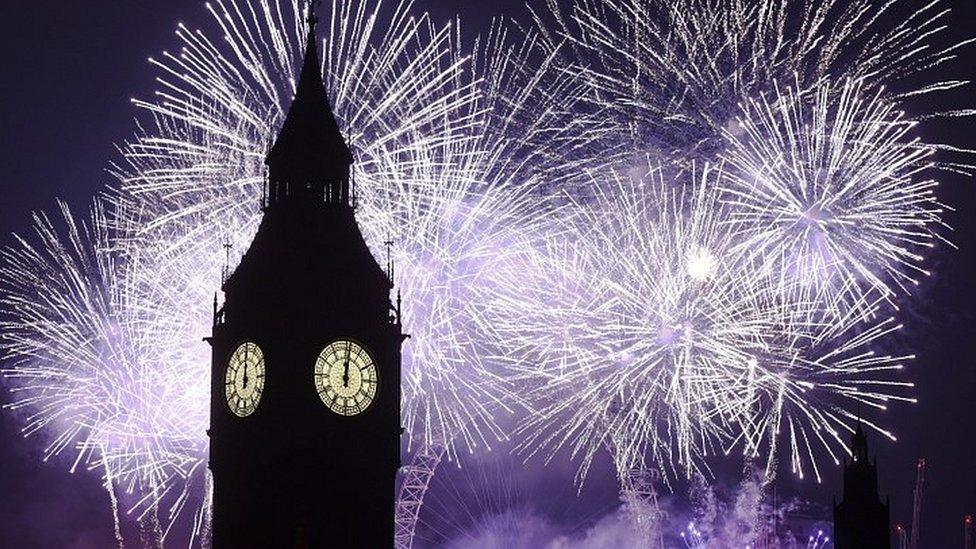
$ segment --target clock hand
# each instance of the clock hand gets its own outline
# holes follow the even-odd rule
[[[344,363],[343,386],[347,388],[349,379],[349,368],[351,349],[351,344],[347,343],[346,355]]]
[[[248,349],[245,345],[245,352],[243,368],[244,366],[243,378],[243,388],[247,390],[248,380],[247,372],[248,360]]]

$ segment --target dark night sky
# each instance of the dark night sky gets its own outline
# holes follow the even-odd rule
[[[3,0],[0,7],[0,97],[0,243],[10,243],[10,233],[28,227],[31,210],[50,209],[59,196],[80,207],[110,179],[104,170],[116,143],[131,132],[134,112],[127,98],[148,95],[154,85],[146,57],[174,45],[175,22],[182,20],[197,26],[209,21],[200,0],[171,0],[153,3],[118,0]],[[903,312],[906,348],[919,356],[908,374],[917,384],[918,404],[894,408],[886,419],[900,438],[894,445],[873,437],[873,450],[879,454],[882,490],[892,496],[893,520],[909,521],[915,457],[925,456],[929,466],[923,522],[923,547],[961,547],[963,512],[976,513],[976,441],[972,424],[976,417],[976,369],[973,361],[976,255],[972,212],[976,211],[976,185],[963,177],[944,177],[942,199],[958,210],[948,216],[959,251],[938,250],[930,263],[933,273]],[[108,504],[95,474],[68,474],[64,463],[41,463],[37,442],[23,443],[12,416],[0,413],[0,547],[105,547],[113,544]],[[497,13],[521,14],[520,1],[508,0],[460,4],[449,0],[425,0],[417,3],[443,21],[461,9],[469,29],[475,30]],[[780,493],[795,492],[825,504],[836,491],[840,469],[826,466],[824,485],[783,475],[778,482]],[[922,128],[930,137],[976,149],[971,121],[943,121]],[[976,1],[954,0],[953,32],[961,37],[966,30],[976,28]],[[976,78],[976,49],[971,47],[946,72],[955,78]],[[946,108],[975,104],[973,85],[938,99]]]

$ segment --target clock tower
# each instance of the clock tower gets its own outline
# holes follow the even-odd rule
[[[295,95],[285,121],[267,157],[268,177],[263,218],[255,238],[236,269],[223,283],[224,305],[218,310],[215,302],[212,348],[210,467],[213,478],[213,548],[218,549],[314,547],[381,548],[393,545],[395,476],[400,463],[400,368],[402,336],[399,309],[390,300],[392,282],[369,251],[355,219],[355,187],[350,174],[353,158],[332,112],[320,74],[314,15],[310,15],[305,57]]]

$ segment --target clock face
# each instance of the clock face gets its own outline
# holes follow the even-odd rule
[[[255,411],[259,403],[264,388],[265,372],[265,364],[262,350],[255,343],[245,342],[238,347],[231,356],[227,368],[225,379],[226,398],[231,411],[239,417],[247,417]]]
[[[337,340],[326,346],[319,355],[315,363],[314,378],[316,389],[323,402],[335,413],[345,416],[358,415],[367,409],[373,401],[377,392],[379,380],[376,367],[369,353],[357,343],[347,340]]]

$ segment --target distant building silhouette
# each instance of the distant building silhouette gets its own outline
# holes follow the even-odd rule
[[[219,311],[215,296],[212,356],[210,466],[213,476],[213,548],[222,549],[313,547],[381,548],[393,545],[395,475],[400,463],[400,375],[402,332],[398,305],[390,302],[391,280],[372,257],[354,217],[355,190],[349,172],[354,160],[332,113],[319,70],[314,15],[310,15],[305,57],[295,96],[277,140],[266,159],[269,175],[264,215],[257,234],[237,268],[223,283],[225,302]]]
[[[889,501],[883,502],[879,499],[876,461],[870,462],[868,453],[867,438],[859,421],[852,439],[852,460],[844,462],[843,498],[840,504],[834,504],[834,545],[836,549],[890,549],[889,516]]]

